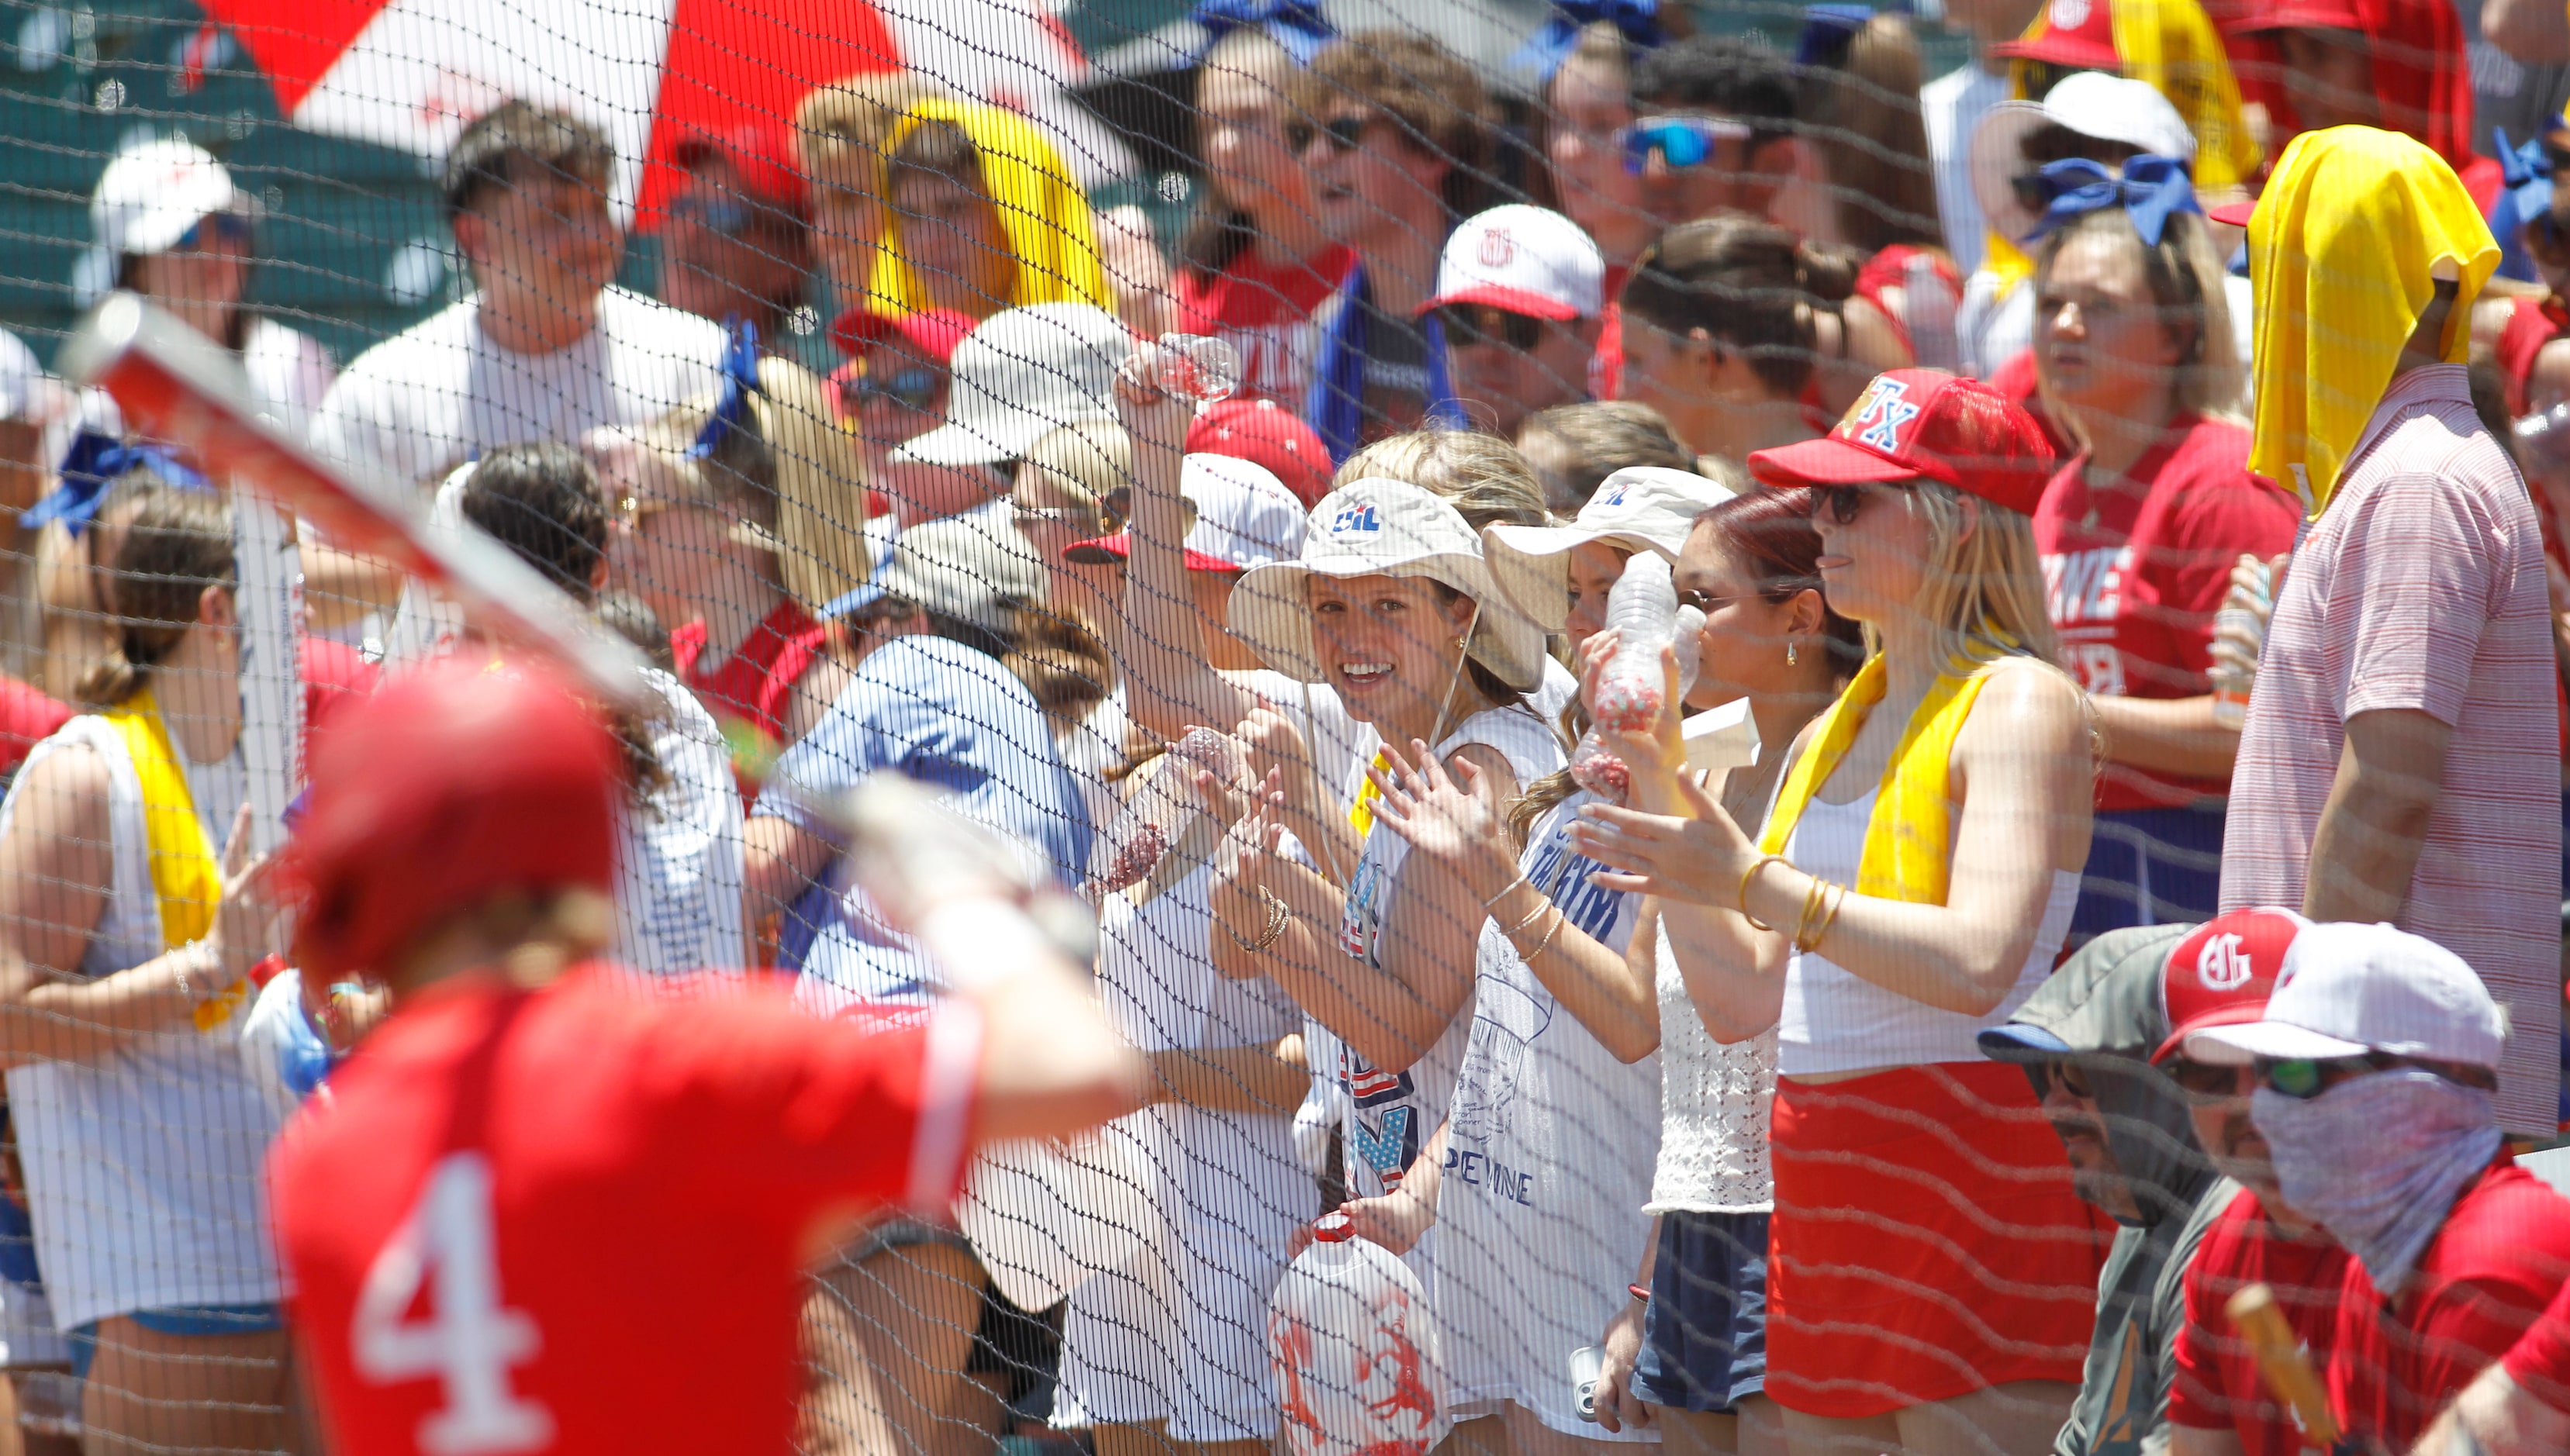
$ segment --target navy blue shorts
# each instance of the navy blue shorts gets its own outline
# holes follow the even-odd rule
[[[2095,815],[2091,851],[2083,871],[2082,889],[2073,915],[2067,943],[2073,947],[2112,929],[2144,925],[2199,922],[2215,915],[2219,902],[2221,859],[2226,817],[2222,810],[2175,808],[2100,812]]]
[[[1662,1215],[1643,1340],[1630,1388],[1645,1403],[1700,1413],[1727,1413],[1743,1398],[1763,1392],[1765,1370],[1766,1267],[1769,1233],[1769,1214],[1674,1212]]]
[[[286,1327],[281,1305],[274,1302],[220,1305],[183,1305],[130,1311],[128,1316],[142,1328],[159,1333],[188,1336],[210,1336],[272,1332]],[[74,1374],[85,1379],[95,1356],[98,1325],[94,1322],[80,1326],[69,1334]]]

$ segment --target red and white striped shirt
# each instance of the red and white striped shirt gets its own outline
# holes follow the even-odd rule
[[[2474,415],[2462,366],[2434,366],[2395,377],[2356,447],[2332,501],[2297,552],[2274,616],[2232,783],[2220,906],[2302,905],[2311,847],[2341,759],[2346,719],[2371,710],[2421,710],[2453,729],[2449,754],[2400,926],[2446,946],[2472,965],[2511,1018],[2498,1110],[2504,1129],[2549,1136],[2557,1126],[2561,806],[2546,580],[2535,509],[2518,471]]]

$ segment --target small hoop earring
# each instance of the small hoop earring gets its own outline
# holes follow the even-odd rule
[[[1799,662],[1798,644],[1789,641],[1786,654],[1786,660],[1789,667],[1797,666]]]

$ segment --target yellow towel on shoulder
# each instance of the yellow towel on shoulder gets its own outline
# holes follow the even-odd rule
[[[886,148],[888,154],[924,122],[948,122],[963,131],[978,155],[983,181],[1018,263],[1014,293],[1003,306],[1022,307],[1055,302],[1089,303],[1112,309],[1113,297],[1104,278],[1090,206],[1052,145],[1032,123],[1013,113],[982,104],[939,98],[916,103],[892,132]],[[898,212],[889,212],[871,279],[871,307],[897,316],[924,308],[923,295],[904,246]]]
[[[175,948],[203,938],[212,927],[221,884],[217,857],[197,815],[192,795],[151,690],[147,687],[99,716],[119,732],[141,785],[151,877],[158,902],[165,948]]]
[[[1942,675],[1915,710],[1886,768],[1861,852],[1857,894],[1908,903],[1943,905],[1949,887],[1952,804],[1948,767],[1954,742],[1989,674],[1988,663],[1969,672]],[[1888,686],[1885,659],[1878,655],[1870,659],[1824,715],[1809,749],[1792,764],[1761,838],[1761,853],[1781,855],[1814,795],[1844,757]]]
[[[2403,347],[2433,296],[2432,270],[2441,260],[2458,275],[2458,291],[2441,352],[2446,363],[2465,363],[2471,306],[2498,264],[2498,246],[2466,190],[2443,160],[2414,139],[2370,128],[2344,127],[2300,135],[2288,146],[2252,219],[2248,241],[2255,305],[2255,420],[2249,469],[2296,490],[2312,520],[2326,510],[2347,461],[2388,386]]]

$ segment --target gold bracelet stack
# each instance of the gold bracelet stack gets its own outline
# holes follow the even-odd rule
[[[1740,914],[1754,929],[1764,932],[1771,932],[1775,927],[1759,920],[1749,910],[1746,904],[1746,897],[1757,874],[1769,864],[1787,864],[1790,868],[1790,861],[1783,855],[1770,854],[1760,857],[1742,875],[1736,900]]]
[[[1566,919],[1566,915],[1547,901],[1546,907],[1553,910],[1554,915],[1553,921],[1532,949],[1520,952],[1520,960],[1530,965],[1533,959],[1540,955],[1551,942]],[[1513,936],[1509,942],[1514,949]]]
[[[1814,877],[1793,936],[1794,947],[1805,953],[1813,953],[1834,922],[1849,893],[1846,887]]]
[[[1271,891],[1263,889],[1258,893],[1269,909],[1268,920],[1255,940],[1243,938],[1225,922],[1224,929],[1243,950],[1253,954],[1264,953],[1281,937],[1291,921],[1291,911],[1286,903]]]

